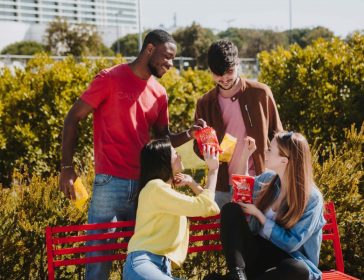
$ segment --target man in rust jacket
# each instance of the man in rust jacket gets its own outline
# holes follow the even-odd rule
[[[230,162],[221,162],[219,169],[215,199],[220,208],[226,203],[231,201],[231,174],[243,174],[241,168],[241,153],[245,137],[249,136],[255,139],[257,148],[249,161],[249,175],[258,175],[264,171],[265,154],[264,153],[267,148],[270,141],[276,132],[283,130],[275,102],[271,90],[267,85],[257,82],[244,79],[239,76],[239,60],[237,47],[232,42],[225,40],[220,40],[211,45],[208,52],[208,64],[212,74],[213,78],[217,86],[205,94],[198,100],[195,113],[195,119],[201,119],[205,120],[207,125],[213,127],[216,131],[219,142],[220,143],[227,132],[238,140]],[[201,158],[196,141],[194,141],[194,151]]]

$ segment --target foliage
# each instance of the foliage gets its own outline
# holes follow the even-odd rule
[[[45,47],[41,44],[35,41],[23,41],[19,42],[13,43],[3,48],[1,52],[1,54],[22,55],[33,55],[37,53],[43,52],[45,51]]]
[[[64,18],[58,18],[52,22],[50,22],[46,30],[45,38],[47,50],[48,50],[55,55],[71,55],[75,56],[100,55],[112,55],[112,51],[103,44],[100,36],[97,31],[96,26],[84,24],[69,24]]]
[[[112,44],[111,49],[116,53],[120,53],[124,55],[122,56],[137,56],[139,52],[138,45],[138,34],[127,34],[127,35],[117,40]]]
[[[16,170],[21,171],[23,166],[28,166],[30,174],[36,174],[44,176],[48,176],[57,172],[60,160],[60,144],[64,118],[73,103],[87,87],[94,75],[104,68],[121,61],[120,57],[113,62],[102,60],[94,62],[87,60],[77,63],[74,58],[70,57],[62,61],[54,61],[44,54],[36,56],[28,62],[25,70],[17,69],[14,74],[6,67],[0,74],[0,182],[7,187],[11,181],[11,174]],[[91,117],[81,124],[78,145],[83,149],[77,148],[76,162],[80,163],[88,158],[92,158],[92,140]]]
[[[260,51],[266,50],[270,50],[275,48],[278,46],[287,46],[287,38],[284,33],[280,32],[276,32],[272,30],[256,29],[234,28],[230,28],[225,31],[219,33],[219,37],[223,39],[228,39],[234,42],[238,48],[239,56],[242,57],[255,58]]]
[[[197,66],[201,68],[207,68],[207,52],[209,47],[216,39],[216,37],[210,29],[204,28],[198,24],[194,22],[191,26],[184,28],[179,29],[173,33],[173,36],[176,41],[178,45],[178,55],[188,57],[196,58],[197,62]]]
[[[58,177],[50,177],[45,179],[35,176],[29,179],[19,173],[13,174],[17,184],[10,189],[4,189],[0,190],[1,225],[0,229],[1,241],[0,275],[8,279],[47,279],[47,262],[45,244],[45,230],[46,226],[78,224],[86,223],[86,210],[80,211],[67,199],[62,195],[58,188]],[[58,279],[73,279],[74,275],[78,274],[83,270],[80,268],[76,269],[74,268],[68,269],[62,268],[58,274]],[[93,175],[90,171],[87,177],[83,177],[83,181],[90,192],[89,186],[91,185]],[[29,186],[26,182],[30,182]]]
[[[304,48],[312,43],[315,39],[321,38],[328,40],[332,39],[334,36],[333,32],[326,28],[318,26],[314,28],[306,28],[289,30],[282,32],[272,30],[262,29],[234,28],[228,28],[227,30],[223,31],[218,34],[219,38],[224,39],[228,39],[234,42],[238,48],[240,57],[255,57],[262,51],[269,51],[275,49],[279,46],[286,48],[291,44],[295,43]]]
[[[344,139],[344,128],[354,123],[359,127],[364,119],[364,113],[362,109],[364,102],[364,36],[356,33],[347,43],[335,37],[331,42],[320,39],[303,49],[297,45],[293,45],[287,50],[279,48],[270,52],[262,52],[259,57],[261,71],[259,79],[270,86],[274,95],[284,127],[289,130],[295,130],[305,132],[311,143],[317,140],[323,144],[342,143]]]
[[[7,279],[46,279],[46,262],[44,230],[47,225],[65,225],[86,223],[86,212],[78,212],[69,200],[65,199],[58,189],[58,177],[50,177],[44,180],[35,175],[30,179],[25,178],[20,174],[15,174],[17,185],[9,189],[0,189],[0,233],[1,237],[0,266],[0,274]],[[359,133],[353,128],[347,131],[345,144],[342,149],[338,150],[333,146],[328,149],[322,149],[318,147],[314,149],[314,160],[315,180],[317,185],[321,190],[326,201],[334,201],[335,203],[344,257],[346,272],[357,277],[362,277],[364,267],[362,261],[364,257],[363,230],[364,209],[363,192],[358,188],[362,187],[363,170],[362,166],[363,158],[364,125]],[[216,271],[222,272],[226,269],[223,256],[219,253],[214,253],[190,255],[182,267],[173,271],[174,276],[192,279],[200,279],[209,272]],[[80,266],[67,269],[58,269],[57,279],[75,279],[77,275],[83,275],[84,267]],[[328,246],[324,243],[320,259],[321,259],[320,267],[325,269],[334,268],[332,249],[328,250]],[[84,175],[82,179],[89,192],[93,177],[93,172],[83,170],[79,172]],[[120,279],[120,268],[122,264],[116,262],[113,271],[114,279]],[[322,163],[317,160],[320,156],[328,159]],[[93,165],[89,160],[86,165]]]
[[[169,102],[170,126],[173,131],[177,132],[188,128],[193,124],[195,108],[198,98],[211,89],[214,85],[213,81],[209,72],[202,70],[192,70],[190,67],[189,69],[178,74],[176,69],[171,70],[162,77],[160,81],[162,85],[166,88],[169,98]]]
[[[325,201],[334,201],[340,236],[345,265],[345,271],[349,274],[361,278],[364,274],[364,265],[362,261],[364,257],[364,216],[363,159],[364,129],[364,122],[358,133],[353,124],[350,129],[345,130],[345,140],[341,148],[337,149],[335,145],[332,145],[329,150],[318,147],[315,154],[314,163],[315,182],[322,192],[324,196]],[[332,253],[332,245],[329,246],[324,243],[320,258],[322,267],[328,269],[334,267],[334,259]],[[324,158],[326,159],[321,165],[318,158]]]
[[[300,47],[304,48],[312,43],[319,38],[322,38],[329,41],[330,40],[334,37],[334,33],[330,30],[324,27],[318,26],[314,28],[300,28],[302,29],[297,28],[290,30],[285,31],[285,35],[289,38],[289,42],[292,44],[297,43]]]
[[[111,49],[116,53],[120,53],[124,56],[137,56],[139,53],[139,45],[138,40],[139,36],[138,32],[133,34],[128,34],[121,38],[117,40],[112,44]],[[147,34],[151,30],[145,30],[142,35],[142,39],[144,39]]]

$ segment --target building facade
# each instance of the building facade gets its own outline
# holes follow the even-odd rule
[[[129,33],[138,33],[138,0],[40,0],[0,0],[0,29],[3,30],[0,34],[0,50],[6,45],[17,41],[28,40],[33,40],[41,42],[48,23],[52,21],[57,17],[65,18],[70,23],[77,24],[82,23],[91,24],[96,26],[106,45],[110,46],[116,39]]]

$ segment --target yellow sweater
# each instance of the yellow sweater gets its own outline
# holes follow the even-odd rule
[[[189,238],[189,229],[186,216],[190,217],[197,216],[208,216],[217,215],[220,211],[218,206],[214,201],[214,192],[206,189],[200,194],[194,197],[182,194],[171,188],[170,185],[159,179],[155,179],[148,182],[139,195],[135,232],[128,245],[128,253],[142,250],[167,257],[174,263],[179,266],[182,264],[187,254]]]

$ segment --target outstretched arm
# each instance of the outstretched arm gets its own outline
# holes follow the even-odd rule
[[[155,136],[158,138],[162,138],[167,136],[169,137],[173,147],[178,147],[184,144],[192,139],[195,139],[195,132],[201,129],[206,126],[206,122],[202,119],[198,119],[189,129],[183,132],[177,133],[173,133],[170,131],[168,126],[160,127],[155,127],[154,130]]]
[[[244,146],[240,159],[240,163],[239,167],[238,174],[249,175],[249,159],[256,149],[255,139],[249,136],[244,138]]]

